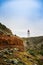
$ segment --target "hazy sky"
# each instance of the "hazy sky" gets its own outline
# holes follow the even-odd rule
[[[19,36],[24,36],[22,37],[27,36],[27,31],[29,28],[30,32],[30,36],[39,36],[43,35],[43,0],[0,0],[0,22],[1,22],[6,25],[6,26],[12,30],[13,34],[17,34]]]

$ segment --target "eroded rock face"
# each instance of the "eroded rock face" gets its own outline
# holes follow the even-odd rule
[[[0,49],[7,48],[17,48],[15,47],[19,48],[19,50],[23,51],[24,49],[24,45],[22,39],[18,38],[20,37],[14,36],[2,35],[0,35]]]

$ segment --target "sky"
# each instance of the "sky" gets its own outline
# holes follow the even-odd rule
[[[30,32],[30,36],[34,37],[35,36],[43,36],[43,0],[0,0],[0,22],[5,25],[12,30],[13,34],[15,34],[21,37],[27,37],[27,31],[29,28]]]

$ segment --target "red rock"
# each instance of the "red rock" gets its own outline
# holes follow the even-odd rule
[[[19,50],[23,51],[24,50],[24,46],[23,41],[22,39],[16,36],[12,36],[4,35],[0,35],[0,49],[7,48],[12,48],[16,47],[20,49]]]

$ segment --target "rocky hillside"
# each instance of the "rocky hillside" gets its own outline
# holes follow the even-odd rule
[[[0,23],[0,34],[12,35],[12,34],[11,30],[4,25]]]
[[[13,35],[10,29],[9,29],[4,25],[0,23],[0,49],[11,48],[17,48],[21,51],[25,50],[24,49],[23,41],[20,37],[16,36]]]
[[[33,53],[41,53],[39,54],[43,55],[43,36],[38,36],[40,37],[33,37],[27,38],[23,38],[24,44],[25,45],[26,43],[26,46],[25,46],[27,50],[31,50],[29,51]],[[36,52],[34,52],[34,51],[35,51]]]

